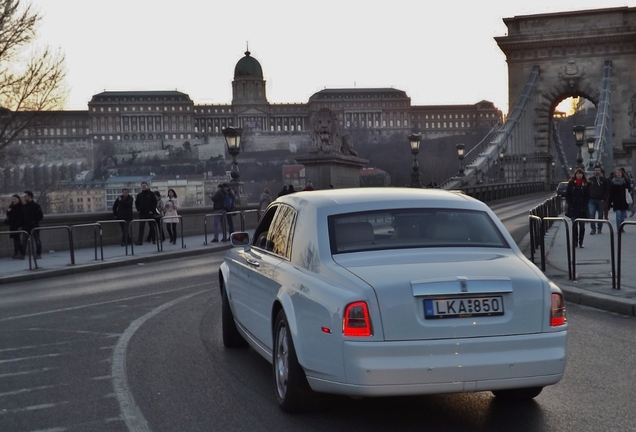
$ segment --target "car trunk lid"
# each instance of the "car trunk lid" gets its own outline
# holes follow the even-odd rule
[[[449,248],[443,251],[396,251],[387,256],[387,251],[336,255],[334,260],[375,289],[379,306],[385,340],[406,340],[439,339],[508,335],[541,332],[545,309],[545,286],[535,272],[527,264],[511,251],[507,250],[501,252],[493,249],[463,248]]]

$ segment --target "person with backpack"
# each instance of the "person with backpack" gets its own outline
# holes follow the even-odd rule
[[[224,188],[223,184],[219,184],[216,193],[210,197],[213,203],[213,232],[214,236],[211,242],[219,242],[219,228],[222,219],[225,212],[224,208],[225,206],[225,197]]]
[[[14,194],[11,199],[11,202],[6,212],[5,224],[9,225],[9,231],[15,231],[21,230],[24,223],[23,212],[23,204],[19,194]],[[13,259],[25,259],[25,251],[22,245],[20,233],[14,233],[9,236],[13,240],[14,252]]]
[[[41,257],[42,248],[39,230],[31,231],[35,228],[39,227],[39,223],[43,220],[43,213],[40,205],[33,200],[33,193],[27,189],[24,193],[23,200],[24,200],[23,209],[23,230],[29,233],[30,237],[32,236],[35,243],[36,249],[35,259],[40,259]],[[29,237],[22,235],[22,250],[26,251],[28,241]]]
[[[133,207],[134,201],[127,188],[123,188],[122,193],[115,201],[112,208],[113,216],[118,220],[126,221],[120,224],[122,234],[120,246],[125,246],[132,243],[132,240],[129,233],[129,227],[130,223],[133,219]]]
[[[228,227],[228,235],[235,231],[234,230],[233,219],[233,215],[227,213],[235,211],[235,196],[232,190],[227,183],[223,183],[224,201],[224,209],[226,212],[226,216]]]
[[[141,190],[137,195],[135,201],[135,207],[139,215],[139,219],[145,220],[150,219],[154,219],[157,207],[157,196],[150,190],[147,182],[141,182]],[[139,222],[139,230],[136,245],[142,245],[144,239],[145,221]],[[155,236],[154,227],[150,224],[149,241],[155,242]]]

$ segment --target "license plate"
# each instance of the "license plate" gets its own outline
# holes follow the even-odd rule
[[[482,316],[495,316],[504,314],[504,306],[502,296],[490,296],[486,297],[468,297],[440,299],[428,299],[424,301],[425,319],[454,318],[466,318]]]

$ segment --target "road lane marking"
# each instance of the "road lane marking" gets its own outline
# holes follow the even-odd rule
[[[48,358],[53,357],[57,357],[63,355],[58,353],[59,354],[49,354],[33,356],[23,357],[10,359],[0,360],[0,364],[11,363],[15,362],[26,361],[34,359]],[[64,354],[67,355],[69,354]]]
[[[70,311],[99,306],[116,303],[124,301],[133,300],[157,295],[158,294],[163,294],[182,291],[203,286],[209,286],[210,282],[206,282],[179,288],[151,293],[128,297],[120,299],[88,304],[79,306],[57,309],[22,315],[0,318],[0,322],[10,321],[57,313]]]
[[[112,356],[112,369],[113,385],[117,399],[119,403],[124,421],[131,432],[152,432],[142,412],[136,404],[134,397],[128,385],[126,367],[126,353],[128,344],[135,332],[149,319],[169,308],[185,300],[198,295],[210,292],[209,288],[205,290],[183,296],[162,305],[132,322],[129,326],[122,334],[118,341]]]

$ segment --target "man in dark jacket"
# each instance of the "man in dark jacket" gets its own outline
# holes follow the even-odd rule
[[[609,198],[610,188],[609,180],[602,175],[601,167],[598,165],[594,165],[593,174],[589,181],[589,186],[590,198],[588,204],[588,208],[589,218],[596,219],[604,219],[604,209]],[[601,234],[603,225],[602,223],[591,222],[591,235]]]
[[[33,228],[39,227],[39,223],[43,220],[43,213],[40,205],[33,200],[33,192],[26,190],[23,197],[24,202],[23,209],[23,220],[24,222],[23,229],[32,236],[36,246],[36,260],[41,258],[42,247],[40,239],[39,230],[36,230],[32,232]],[[26,249],[28,238],[23,235],[22,240],[22,249],[26,251]]]
[[[234,193],[227,183],[223,183],[223,190],[226,197],[224,197],[225,202],[224,209],[226,212],[226,218],[228,230],[228,234],[234,233],[233,215],[227,213],[235,211],[235,205],[236,197]]]
[[[218,242],[219,230],[219,226],[222,218],[225,213],[224,207],[225,205],[225,193],[223,189],[223,184],[219,184],[216,193],[210,198],[213,202],[213,213],[215,214],[213,223],[214,235],[212,242]]]
[[[135,201],[135,207],[139,214],[140,219],[154,219],[154,215],[156,211],[157,203],[157,199],[155,194],[150,189],[147,182],[141,182],[141,190],[137,195]],[[142,245],[144,236],[145,222],[139,222],[139,226],[138,241],[134,244],[138,245]],[[150,232],[150,238],[154,244],[155,242],[155,233],[153,225],[149,226]]]
[[[129,234],[129,225],[133,218],[133,198],[129,194],[129,190],[125,187],[122,191],[122,195],[115,200],[112,211],[115,218],[126,222],[125,224],[119,223],[122,231],[121,246],[125,246],[127,242],[129,245],[132,241]]]

